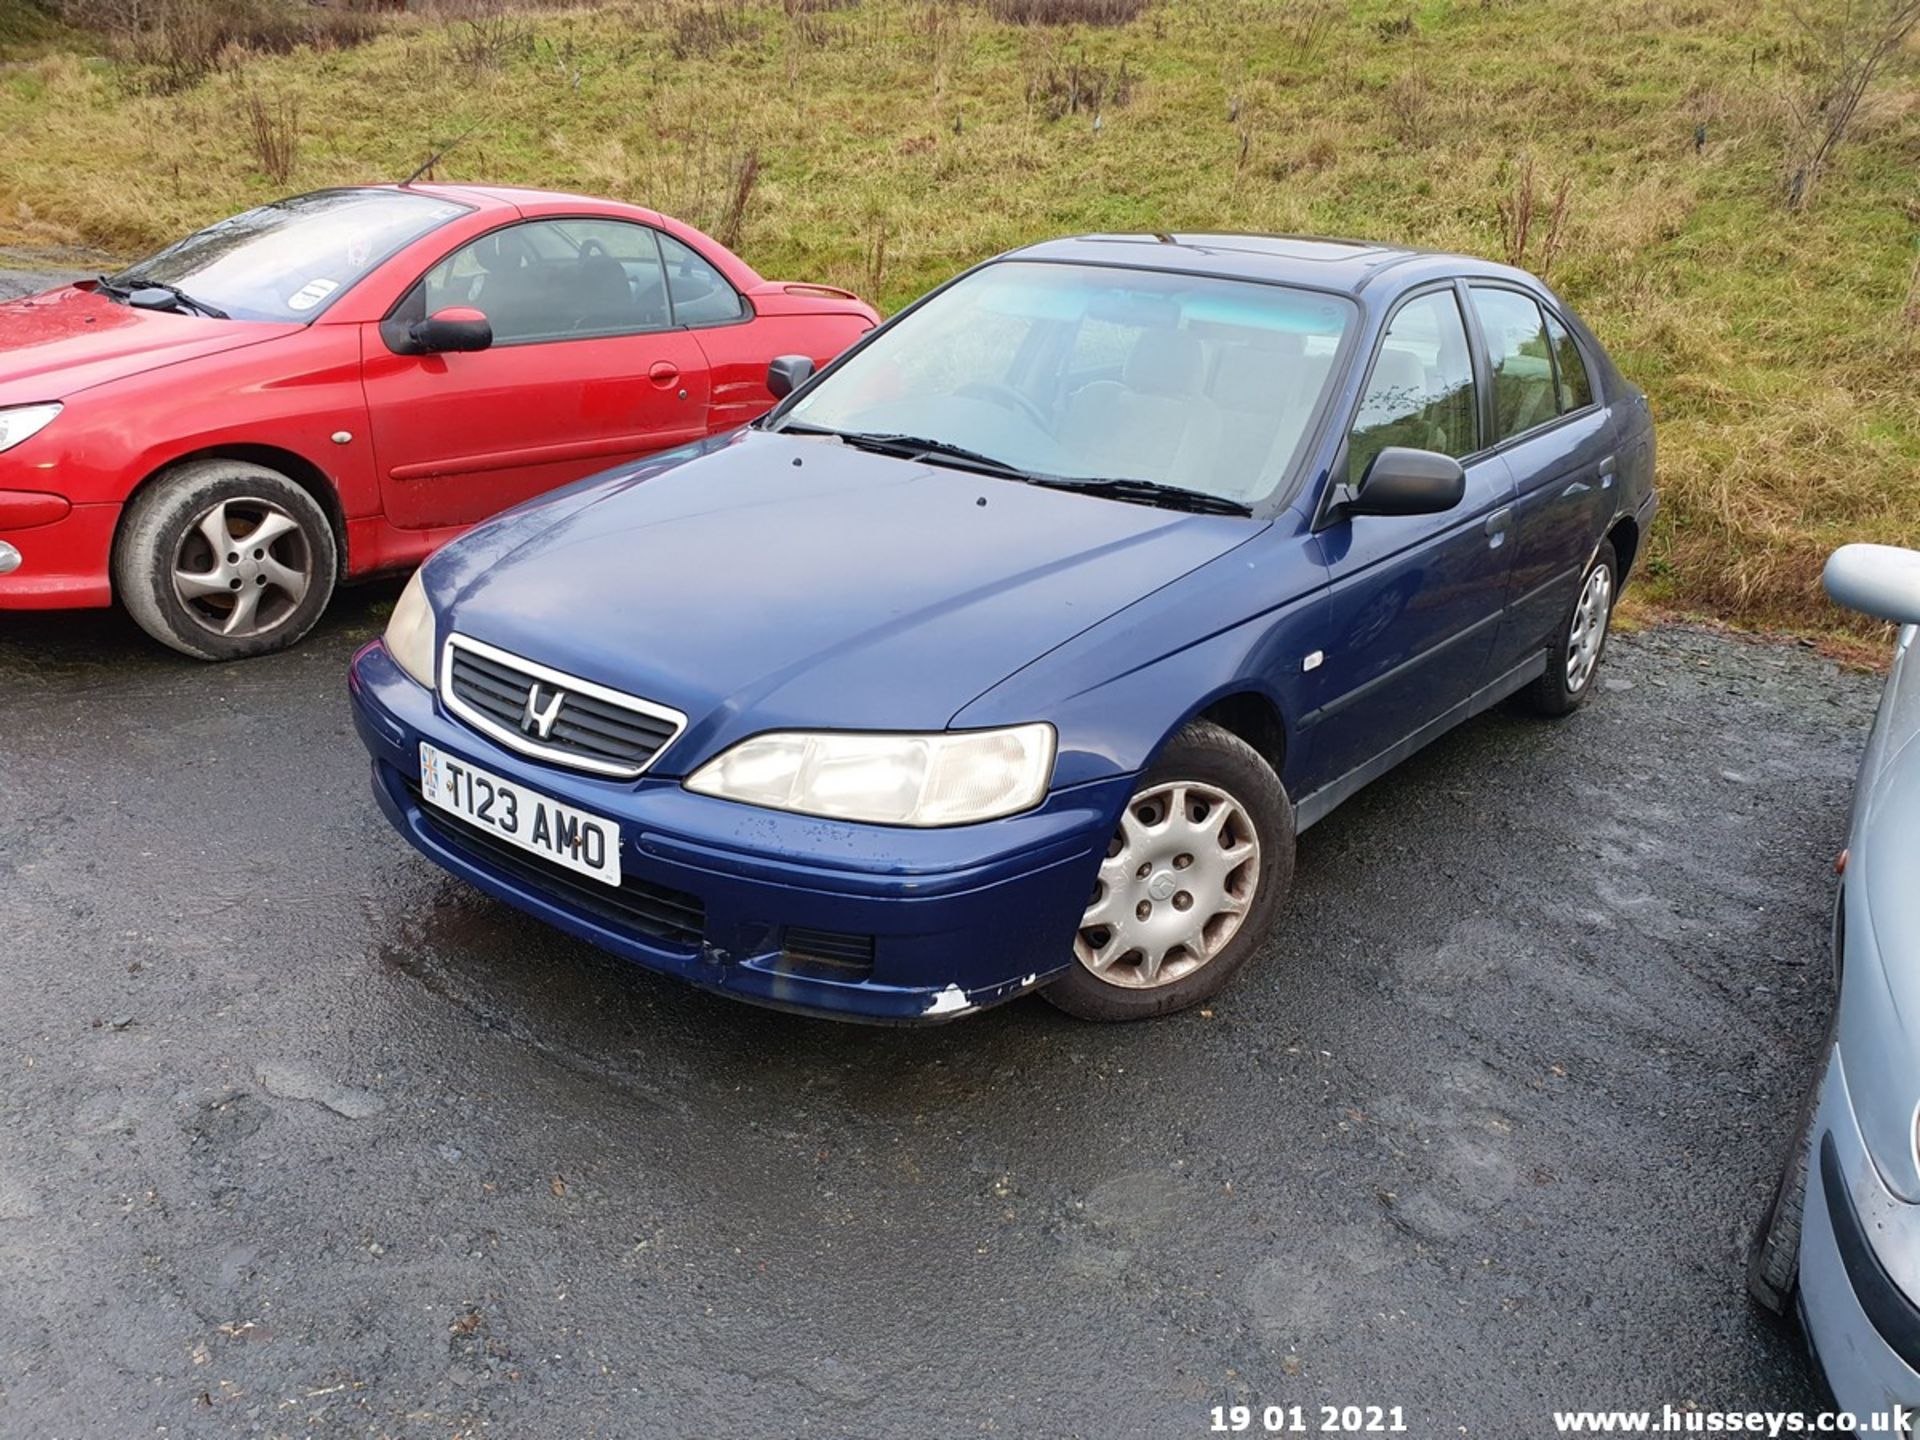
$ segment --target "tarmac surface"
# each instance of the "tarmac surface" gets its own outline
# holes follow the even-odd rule
[[[1560,724],[1496,710],[1438,742],[1304,836],[1295,892],[1267,949],[1209,1010],[1133,1027],[1089,1027],[1032,998],[937,1029],[884,1030],[791,1018],[696,992],[564,938],[440,873],[394,837],[375,810],[344,697],[345,660],[382,625],[395,585],[348,590],[306,644],[279,657],[206,668],[150,644],[117,614],[0,617],[0,1426],[4,1436],[1207,1436],[1216,1404],[1401,1405],[1410,1436],[1544,1436],[1560,1407],[1809,1408],[1821,1402],[1797,1339],[1748,1308],[1741,1267],[1830,1004],[1826,942],[1833,864],[1878,683],[1797,648],[1669,627],[1615,637],[1591,705]]]

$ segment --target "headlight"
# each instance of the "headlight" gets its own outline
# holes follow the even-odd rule
[[[931,827],[982,821],[1029,809],[1044,798],[1052,771],[1056,738],[1051,724],[1035,723],[1000,730],[919,734],[839,733],[768,733],[739,743],[698,770],[684,784],[695,792],[755,805],[812,815],[871,823]]]
[[[0,452],[10,449],[37,433],[58,416],[63,407],[58,403],[48,403],[0,409]]]
[[[384,643],[397,664],[418,683],[430,689],[434,687],[436,651],[434,617],[425,595],[420,571],[416,570],[396,603],[384,635]]]

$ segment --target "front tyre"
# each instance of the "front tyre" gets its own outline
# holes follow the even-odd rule
[[[1080,1018],[1102,1021],[1135,1020],[1173,1013],[1209,999],[1223,988],[1263,941],[1291,884],[1295,857],[1295,819],[1292,805],[1276,773],[1250,745],[1218,726],[1200,720],[1177,734],[1140,783],[1121,818],[1075,937],[1073,966],[1042,993],[1056,1006]]]
[[[1603,541],[1586,571],[1570,613],[1559,633],[1559,640],[1549,657],[1546,671],[1522,693],[1526,703],[1539,714],[1555,718],[1570,714],[1586,700],[1602,657],[1619,586],[1619,566],[1611,541]]]
[[[115,542],[112,571],[115,591],[137,624],[156,640],[197,659],[221,661],[263,654],[290,646],[305,635],[326,608],[337,578],[338,554],[332,524],[310,493],[278,472],[249,462],[218,459],[183,463],[157,477],[130,505]]]

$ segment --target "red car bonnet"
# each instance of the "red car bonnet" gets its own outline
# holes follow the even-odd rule
[[[152,369],[284,336],[304,328],[294,324],[238,323],[117,304],[92,292],[87,282],[0,305],[0,407],[62,399],[73,393]]]

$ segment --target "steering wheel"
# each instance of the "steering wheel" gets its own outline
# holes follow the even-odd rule
[[[982,399],[1028,418],[1044,433],[1049,433],[1051,428],[1047,416],[1029,397],[1002,383],[990,381],[971,381],[957,388],[953,393],[959,396]]]

